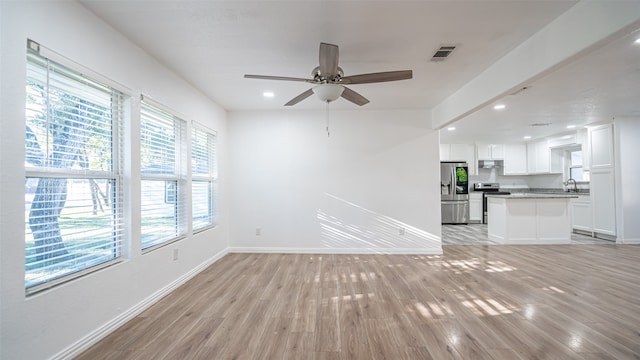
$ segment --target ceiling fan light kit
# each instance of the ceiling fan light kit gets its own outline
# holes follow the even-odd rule
[[[345,88],[341,85],[330,83],[318,85],[312,88],[313,93],[318,96],[321,101],[325,102],[331,102],[337,100],[342,94]]]
[[[319,51],[319,66],[312,71],[312,79],[278,76],[256,75],[244,75],[245,78],[255,79],[288,81],[307,82],[317,84],[312,88],[300,94],[285,104],[285,106],[291,106],[296,104],[310,96],[315,94],[324,102],[328,103],[336,100],[341,97],[357,105],[361,106],[369,103],[368,99],[356,92],[344,86],[343,84],[351,84],[349,85],[376,83],[412,79],[412,70],[408,70],[381,72],[363,74],[348,76],[344,76],[343,70],[338,66],[339,56],[339,49],[337,45],[321,43]]]

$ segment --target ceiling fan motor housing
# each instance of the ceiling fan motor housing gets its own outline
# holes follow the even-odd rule
[[[315,82],[320,83],[339,83],[344,75],[343,69],[339,66],[337,73],[334,77],[330,79],[324,76],[323,75],[320,70],[320,66],[314,68],[311,74]]]

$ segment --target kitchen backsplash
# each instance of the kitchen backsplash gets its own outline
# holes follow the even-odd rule
[[[522,176],[503,176],[501,168],[495,168],[491,169],[478,169],[478,176],[473,175],[469,176],[469,183],[472,184],[478,182],[495,182],[500,184],[504,188],[559,189],[563,189],[563,179],[561,174],[530,175]]]

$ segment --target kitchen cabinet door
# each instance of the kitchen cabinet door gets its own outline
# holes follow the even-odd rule
[[[613,143],[613,124],[607,124],[592,128],[589,130],[591,160],[590,165],[591,169],[604,168],[610,168],[614,166]]]
[[[535,159],[536,163],[535,169],[538,174],[550,173],[550,150],[548,146],[546,141],[536,142],[535,152],[536,150],[536,155]]]
[[[526,144],[508,144],[504,145],[504,175],[527,175],[527,149]]]
[[[582,161],[583,171],[590,171],[590,161],[591,155],[590,148],[589,133],[587,129],[582,129],[578,131],[577,136],[578,142],[581,146],[583,156]]]
[[[547,141],[538,141],[536,142],[527,143],[527,169],[529,174],[548,174],[550,171],[550,151],[547,145]]]
[[[536,154],[537,156],[536,147],[536,143],[532,142],[526,144],[527,164],[527,173],[530,174],[535,174],[536,172]]]
[[[592,167],[591,171],[590,188],[591,204],[593,211],[593,232],[613,236],[616,236],[616,221],[614,172],[613,168],[604,169],[602,168],[597,169]]]
[[[492,160],[503,160],[505,155],[504,152],[505,146],[502,144],[492,144],[491,147],[491,154]]]
[[[482,193],[470,192],[469,196],[470,210],[470,216],[469,220],[472,222],[482,222],[483,212],[483,202]]]
[[[590,233],[594,232],[593,231],[593,216],[590,197],[589,195],[581,195],[576,199],[572,199],[571,203],[572,211],[572,229]]]
[[[440,144],[440,161],[447,161],[451,160],[450,153],[450,144]]]
[[[470,144],[450,144],[450,159],[453,161],[463,161],[467,162],[468,166],[468,171],[470,175],[477,175],[477,164],[475,158],[474,146]]]
[[[477,159],[480,160],[492,160],[491,155],[491,145],[489,144],[478,144],[476,145],[477,155]]]
[[[477,158],[479,160],[504,160],[504,144],[476,144]]]

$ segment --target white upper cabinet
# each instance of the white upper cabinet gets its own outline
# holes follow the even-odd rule
[[[448,161],[451,159],[450,154],[450,144],[440,144],[440,161]]]
[[[525,175],[528,173],[527,168],[527,149],[526,144],[522,143],[520,144],[508,144],[504,145],[504,175]]]
[[[492,144],[491,147],[491,151],[492,159],[495,160],[503,160],[505,155],[505,146],[502,144]]]
[[[538,141],[536,142],[527,143],[527,169],[529,174],[545,174],[550,173],[550,150],[547,144],[547,141]]]
[[[477,160],[504,160],[504,144],[477,144],[476,149],[477,147]]]
[[[466,161],[468,164],[468,171],[470,175],[477,175],[477,166],[476,162],[474,149],[473,145],[467,144],[451,144],[451,148],[450,152],[451,156],[451,160],[455,161],[460,160]]]
[[[477,175],[477,166],[475,158],[475,149],[473,145],[467,144],[440,144],[440,161],[460,161],[467,162],[468,166],[468,173],[471,175]]]
[[[612,124],[608,124],[602,125],[590,129],[589,133],[591,161],[590,162],[590,169],[605,168],[610,168],[614,166],[613,145],[613,133]]]
[[[590,155],[591,153],[590,148],[589,133],[587,129],[582,129],[577,132],[577,141],[581,146],[582,151],[583,155],[582,161],[583,171],[590,171]]]

